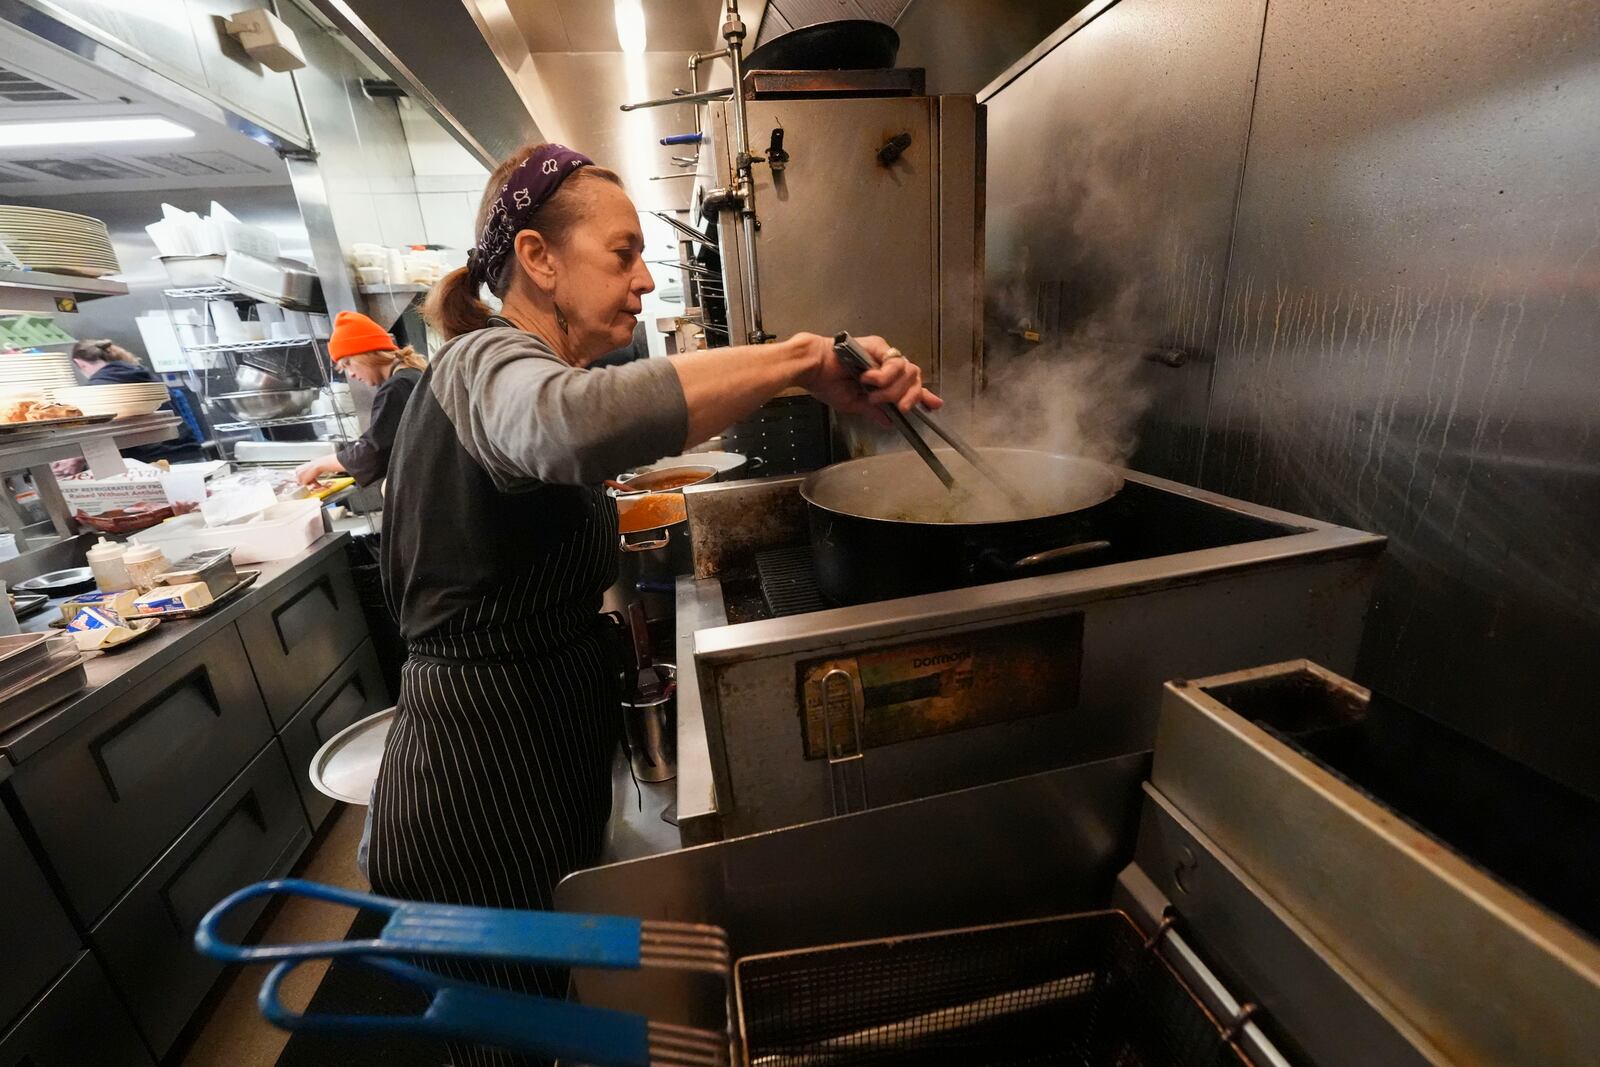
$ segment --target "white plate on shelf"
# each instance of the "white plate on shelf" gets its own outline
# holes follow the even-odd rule
[[[78,386],[53,390],[56,402],[77,407],[87,415],[110,414],[120,418],[152,413],[168,402],[170,398],[165,386],[142,384],[128,387],[108,386]]]
[[[145,386],[74,386],[61,391],[80,397],[101,400],[117,399],[138,400],[168,396],[168,391],[166,386],[156,384]]]

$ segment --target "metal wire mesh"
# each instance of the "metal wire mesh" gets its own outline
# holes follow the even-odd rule
[[[1081,1065],[1098,1067],[1238,1067],[1248,1063],[1163,960],[1146,947],[1133,923],[1121,912],[1096,913],[744,958],[736,966],[738,1014],[746,1062],[753,1067],[846,1067],[850,1065]]]

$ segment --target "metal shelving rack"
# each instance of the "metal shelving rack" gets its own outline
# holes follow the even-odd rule
[[[352,438],[360,433],[359,423],[354,412],[342,411],[332,387],[331,362],[320,339],[311,334],[253,341],[184,344],[180,341],[180,347],[189,363],[191,376],[201,383],[200,393],[210,415],[216,411],[210,404],[212,377],[208,372],[217,368],[209,360],[193,358],[225,353],[229,358],[229,370],[236,372],[241,363],[250,364],[238,357],[254,353],[289,352],[309,347],[315,355],[313,362],[320,379],[314,386],[327,401],[330,410],[326,412],[253,420],[210,421],[216,434],[240,434],[294,426],[333,423],[338,436]],[[269,303],[254,296],[222,284],[168,288],[162,292],[169,320],[177,323],[175,303],[222,301],[258,304]]]
[[[212,421],[212,429],[218,432],[237,432],[311,424],[329,421],[342,421],[343,416],[354,420],[354,415],[341,416],[338,412],[328,414],[312,414],[260,420],[244,420],[224,423]]]
[[[164,289],[164,296],[171,299],[219,299],[242,300],[250,298],[232,288],[218,284],[211,285]]]
[[[294,337],[242,342],[220,342],[189,346],[184,346],[186,352],[206,353],[211,352],[251,352],[294,349],[309,346],[315,347],[316,339],[311,335]]]

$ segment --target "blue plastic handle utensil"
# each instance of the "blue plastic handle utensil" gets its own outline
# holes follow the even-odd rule
[[[669,146],[702,143],[704,137],[703,133],[684,133],[682,134],[669,135],[660,139],[660,145]]]
[[[427,1008],[417,1015],[343,1015],[296,1013],[284,1006],[278,994],[283,979],[305,959],[289,959],[277,964],[263,983],[257,1002],[265,1019],[285,1030],[336,1033],[398,1034],[470,1042],[603,1067],[647,1067],[651,1063],[650,1026],[644,1016],[487,988],[449,979],[395,960],[364,955],[356,961],[384,972],[431,994]]]
[[[635,918],[423,904],[341,889],[298,879],[279,879],[248,886],[223,899],[203,917],[195,933],[195,946],[202,954],[228,962],[270,962],[346,956],[450,957],[531,964],[629,969],[641,966],[641,921]],[[389,919],[376,939],[272,945],[244,945],[224,940],[217,930],[229,911],[252,899],[278,894],[303,897],[351,907],[388,913]]]

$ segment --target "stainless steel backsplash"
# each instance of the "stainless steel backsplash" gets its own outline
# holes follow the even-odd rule
[[[1600,8],[1548,0],[1468,7],[1441,0],[1402,5],[1360,0],[1331,9],[1307,0],[1229,0],[1201,5],[1170,0],[1121,0],[1089,19],[1030,66],[990,85],[988,361],[996,369],[1024,350],[1062,360],[1136,358],[1155,397],[1134,466],[1242,497],[1391,536],[1357,678],[1575,787],[1599,793],[1600,722],[1586,657],[1600,644],[1600,414],[1600,285]],[[1141,358],[1162,345],[1183,353],[1180,367]],[[1015,335],[1025,319],[1039,342]]]

